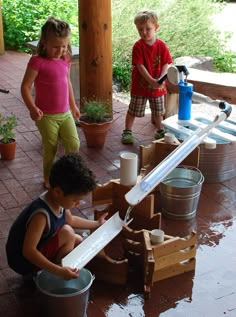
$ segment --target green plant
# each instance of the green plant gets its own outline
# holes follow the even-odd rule
[[[158,14],[160,27],[157,32],[157,36],[166,42],[174,59],[181,56],[191,55],[206,56],[212,57],[216,71],[236,72],[236,53],[227,49],[226,42],[233,35],[226,32],[222,34],[221,31],[216,29],[213,23],[214,17],[227,4],[223,1],[211,0],[126,0],[112,0],[112,21],[113,77],[121,86],[121,90],[129,90],[131,75],[131,60],[132,46],[139,36],[133,21],[134,15],[142,8],[148,8],[156,10]],[[72,31],[71,41],[73,45],[79,45],[78,18],[78,0],[59,0],[55,1],[47,0],[2,0],[2,9],[5,47],[15,48],[19,50],[29,51],[25,43],[35,40],[38,40],[41,27],[49,15],[53,15],[70,23]]]
[[[222,1],[210,0],[168,0],[131,0],[127,1],[113,0],[112,3],[113,42],[113,73],[114,79],[120,82],[123,90],[128,90],[131,74],[128,64],[129,60],[131,64],[131,59],[132,47],[135,41],[139,39],[139,36],[133,21],[134,16],[140,9],[145,8],[153,9],[158,13],[160,26],[157,32],[157,37],[165,41],[169,48],[174,61],[176,57],[185,56],[209,56],[213,58],[213,62],[216,71],[236,72],[236,53],[230,51],[227,47],[226,42],[232,35],[228,33],[223,33],[213,25],[214,18],[222,9],[225,5]]]
[[[113,54],[113,76],[116,81],[121,85],[122,90],[128,91],[129,90],[131,74],[131,67],[132,69],[131,60],[131,56],[127,55],[122,57],[123,56],[119,56],[120,55],[115,52]]]
[[[78,42],[78,19],[77,15],[78,9],[78,0],[72,0],[68,1],[60,0],[55,1],[47,0],[17,0],[13,1],[9,0],[2,0],[2,7],[3,23],[5,47],[8,48],[14,48],[23,51],[30,51],[26,46],[26,43],[34,40],[39,40],[40,31],[48,16],[52,15],[69,22],[72,30],[72,37],[71,35],[72,43],[76,39]]]
[[[105,101],[97,100],[86,100],[81,110],[82,114],[80,118],[80,120],[88,123],[100,123],[104,122],[111,121],[111,115],[109,115],[109,111],[111,107],[110,103]]]
[[[15,136],[14,128],[15,128],[17,124],[17,120],[16,115],[12,113],[13,114],[11,114],[7,116],[2,116],[4,115],[0,114],[0,141],[3,143],[11,143]]]

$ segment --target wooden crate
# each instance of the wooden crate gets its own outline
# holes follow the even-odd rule
[[[170,144],[164,142],[164,138],[159,140],[153,141],[151,144],[147,145],[140,145],[139,152],[140,165],[140,169],[145,169],[150,170],[154,168],[156,166],[170,154],[179,144],[176,143]],[[199,166],[200,148],[201,147],[196,147],[181,163],[181,165],[185,165],[197,167]]]
[[[157,282],[195,269],[196,261],[197,236],[195,232],[193,232],[189,235],[183,238],[170,236],[171,235],[165,235],[164,242],[154,245],[151,244],[150,239],[150,231],[146,230],[137,231],[133,231],[126,227],[122,232],[125,239],[124,246],[127,252],[132,252],[138,254],[143,257],[144,281],[144,294],[146,299],[150,297],[151,287],[155,281]]]
[[[117,237],[108,244],[100,254],[95,257],[89,262],[88,267],[95,275],[96,279],[116,284],[121,284],[125,285],[127,283],[128,275],[128,260],[125,255],[125,250],[123,244],[126,239],[123,239],[123,235],[121,232]],[[123,220],[129,206],[125,199],[125,195],[131,188],[131,186],[127,186],[121,185],[119,179],[114,179],[102,185],[98,184],[92,195],[92,202],[95,209],[95,220],[106,210],[109,214],[107,218],[113,215],[118,211]],[[131,214],[131,218],[134,218],[130,226],[134,229],[128,229],[131,231],[144,228],[152,229],[160,226],[161,214],[154,212],[154,195],[153,194],[146,196],[143,201],[132,209]],[[140,181],[140,175],[137,180]],[[141,248],[143,251],[143,242]]]
[[[92,202],[95,207],[99,205],[103,205],[108,204],[108,211],[110,215],[114,215],[119,210],[120,217],[124,220],[129,205],[125,199],[125,195],[131,188],[131,186],[125,186],[120,184],[120,180],[116,179],[106,183],[102,185],[98,184],[96,188],[92,194]],[[131,212],[131,218],[135,218],[131,224],[131,227],[136,230],[140,229],[145,228],[150,230],[159,226],[159,222],[157,214],[154,209],[154,194],[148,194],[138,205],[134,206]]]
[[[136,255],[136,264],[142,262],[144,282],[144,292],[145,298],[149,298],[152,284],[161,280],[167,278],[195,269],[196,241],[196,233],[192,232],[189,236],[182,238],[165,235],[164,242],[153,246],[150,241],[150,230],[156,228],[161,228],[161,213],[154,212],[154,195],[150,194],[139,204],[131,211],[131,218],[134,218],[129,227],[125,226],[120,234],[112,241],[105,248],[101,254],[93,259],[90,264],[92,270],[98,278],[98,279],[116,284],[126,284],[128,278],[129,258],[129,254]],[[107,204],[105,209],[111,217],[115,212],[119,211],[122,218],[124,218],[128,205],[124,196],[132,187],[121,185],[118,178],[103,185],[98,185],[92,196],[92,202],[95,207]],[[116,260],[117,250],[123,248],[122,254],[123,258],[119,261]],[[95,218],[103,211],[99,211],[95,210]],[[121,258],[119,253],[118,258]]]

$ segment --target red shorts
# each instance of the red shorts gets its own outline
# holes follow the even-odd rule
[[[56,257],[59,247],[59,239],[58,235],[61,228],[59,228],[53,237],[49,240],[40,246],[39,250],[47,259],[52,260]]]

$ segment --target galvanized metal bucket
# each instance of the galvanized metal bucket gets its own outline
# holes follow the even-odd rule
[[[235,139],[236,135],[236,121],[234,120],[227,119],[220,123],[216,126],[214,131],[211,130],[208,136],[212,139],[216,141],[216,149],[210,149],[206,147],[204,142],[199,145],[200,149],[199,168],[204,176],[205,180],[204,179],[205,183],[214,183],[221,182],[232,179],[236,176],[236,143]],[[165,127],[174,133],[176,137],[180,140],[185,140],[189,134],[188,134],[191,129],[196,132],[198,129],[197,122],[199,122],[199,125],[202,124],[208,125],[208,128],[212,123],[212,118],[209,116],[205,116],[203,117],[201,113],[200,115],[194,115],[193,120],[190,120],[188,128],[187,128],[180,124],[174,129],[170,128],[175,125],[176,120],[173,116],[166,119],[163,123]],[[187,134],[184,133],[188,132]]]
[[[234,178],[236,175],[236,143],[227,143],[221,144],[217,143],[216,149],[206,149],[203,143],[200,146],[200,154],[199,167],[205,178],[205,183],[215,183],[225,181]]]
[[[223,132],[224,136],[228,136],[229,140],[224,139],[211,133],[210,132],[209,136],[216,141],[216,149],[207,149],[204,144],[200,144],[200,151],[199,168],[204,176],[205,178],[205,183],[215,183],[225,181],[231,179],[236,176],[236,142],[229,141],[232,136],[236,137],[236,122],[228,119],[221,124],[216,127],[218,131]],[[205,124],[209,124],[210,120],[205,118],[197,117],[196,116],[196,120],[200,122]]]
[[[63,317],[67,316],[74,317],[85,317],[88,315],[86,313],[89,296],[89,292],[94,278],[89,270],[84,268],[80,270],[79,277],[75,279],[65,280],[46,271],[41,271],[37,276],[35,281],[37,287],[44,297],[43,309],[45,310],[45,314],[49,317]]]
[[[186,220],[195,217],[199,199],[203,181],[204,183],[204,177],[199,169],[189,166],[179,166],[172,171],[160,184],[161,201],[162,209],[162,213],[169,218],[180,220]]]

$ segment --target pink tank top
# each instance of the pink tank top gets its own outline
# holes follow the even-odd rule
[[[69,111],[69,98],[68,75],[70,65],[67,61],[60,59],[52,59],[44,58],[37,56],[32,56],[28,64],[28,66],[38,72],[37,76],[34,83],[35,87],[35,104],[45,113],[63,113]]]

